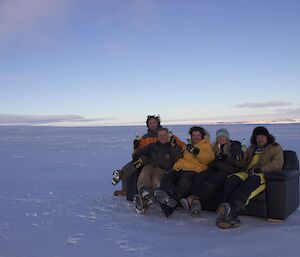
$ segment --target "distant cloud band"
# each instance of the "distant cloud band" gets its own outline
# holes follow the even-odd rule
[[[81,122],[102,121],[107,121],[114,120],[117,118],[108,118],[88,119],[78,115],[51,115],[47,116],[33,115],[18,115],[4,114],[0,114],[0,125],[13,125],[11,124],[20,125],[36,125],[52,123],[63,122]]]
[[[233,107],[240,108],[260,108],[273,107],[286,106],[291,105],[293,104],[286,102],[274,101],[271,101],[267,102],[248,102],[236,105]]]

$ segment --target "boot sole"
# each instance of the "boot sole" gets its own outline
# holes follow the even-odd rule
[[[172,198],[168,196],[166,192],[161,190],[157,190],[154,192],[154,196],[156,200],[160,203],[167,205],[167,206],[172,208],[176,206],[177,206],[177,201]]]

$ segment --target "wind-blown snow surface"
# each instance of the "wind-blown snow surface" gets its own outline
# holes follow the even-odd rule
[[[153,257],[160,256],[203,256],[273,256],[299,256],[300,246],[300,214],[299,209],[282,224],[271,223],[261,218],[241,216],[242,225],[240,229],[224,231],[219,229],[214,225],[215,213],[203,212],[200,218],[194,218],[182,210],[178,210],[167,220],[157,207],[153,206],[145,217],[135,214],[133,204],[122,198],[113,197],[112,193],[115,189],[111,184],[111,174],[113,169],[120,167],[130,159],[132,140],[136,134],[143,134],[145,127],[101,127],[79,128],[37,127],[0,127],[0,257],[64,257],[149,256]],[[300,124],[267,126],[285,149],[295,150],[300,157]],[[248,141],[254,125],[226,125],[234,139],[241,140],[245,137]],[[188,126],[172,126],[172,130],[184,141],[187,137]],[[222,126],[206,126],[212,135]]]

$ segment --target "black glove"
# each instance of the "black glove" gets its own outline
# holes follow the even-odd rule
[[[200,153],[200,149],[194,145],[192,144],[187,144],[186,146],[186,150],[195,155],[198,155]]]
[[[237,155],[236,154],[236,159],[237,161],[241,161],[245,159],[245,153],[243,151],[239,151]]]
[[[250,176],[254,175],[258,173],[261,173],[262,172],[261,169],[257,168],[251,168],[247,170],[247,172],[249,175]]]
[[[143,166],[143,162],[142,158],[137,158],[139,159],[133,160],[134,162],[134,166],[138,169],[142,167]]]
[[[175,148],[177,146],[177,142],[175,137],[173,135],[169,137],[169,141],[171,145],[171,147]]]
[[[140,144],[140,140],[139,139],[135,139],[133,142],[133,148],[136,149],[138,148]]]
[[[220,152],[220,154],[219,152],[216,156],[218,160],[225,161],[227,157],[227,156]]]

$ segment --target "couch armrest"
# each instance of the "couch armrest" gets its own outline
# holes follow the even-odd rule
[[[265,177],[267,181],[286,181],[292,179],[296,177],[299,177],[300,172],[297,170],[278,170],[280,171],[275,171],[267,172],[265,173]]]

